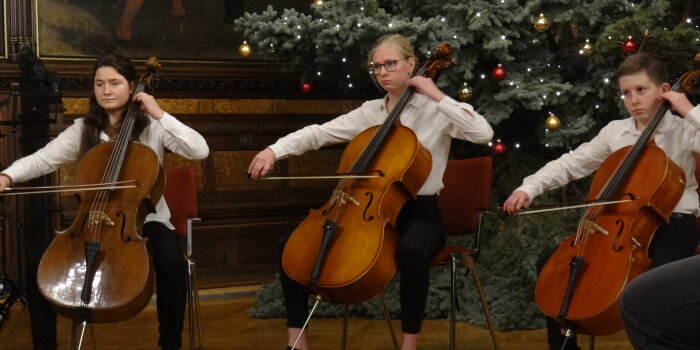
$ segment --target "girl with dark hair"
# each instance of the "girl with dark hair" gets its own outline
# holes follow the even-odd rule
[[[16,161],[8,168],[0,173],[0,193],[11,185],[53,172],[62,165],[77,161],[88,151],[97,144],[117,138],[130,101],[134,101],[144,113],[139,113],[132,135],[132,140],[151,147],[162,164],[164,150],[166,149],[192,160],[207,158],[209,150],[205,140],[201,135],[162,110],[152,95],[143,92],[133,95],[137,77],[133,63],[120,55],[107,55],[98,59],[93,70],[93,94],[90,99],[90,108],[86,117],[78,119],[43,148],[32,154]],[[147,238],[151,249],[156,278],[157,306],[160,337],[158,343],[162,349],[180,349],[186,298],[186,267],[181,250],[169,221],[170,213],[163,198],[156,205],[156,211],[146,217],[142,235]],[[40,293],[36,281],[36,277],[39,261],[46,247],[28,258],[26,291],[29,307],[34,349],[49,350],[56,349],[56,314]]]

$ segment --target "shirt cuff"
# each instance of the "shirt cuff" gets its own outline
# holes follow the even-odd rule
[[[685,117],[685,119],[689,121],[692,125],[699,129],[700,129],[700,105],[699,105],[692,108]]]
[[[276,160],[279,160],[285,158],[287,154],[284,153],[281,146],[276,143],[267,147],[268,148],[274,153]]]

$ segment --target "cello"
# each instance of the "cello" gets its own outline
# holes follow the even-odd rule
[[[78,184],[115,184],[132,183],[134,188],[120,188],[112,185],[95,191],[79,190],[80,204],[73,222],[65,231],[58,232],[41,259],[38,270],[37,283],[40,291],[58,313],[77,322],[81,321],[84,329],[88,322],[117,322],[134,316],[148,304],[154,289],[154,273],[146,247],[146,239],[140,236],[146,215],[155,211],[155,207],[161,197],[165,182],[157,155],[147,146],[131,141],[134,125],[139,112],[138,103],[131,101],[128,106],[117,140],[98,144],[85,153],[80,161],[76,180]],[[132,96],[146,89],[152,81],[159,66],[155,57],[151,57],[147,63],[148,71],[141,76]]]
[[[340,180],[331,197],[321,208],[312,210],[293,232],[286,244],[282,256],[282,266],[288,276],[305,287],[308,293],[320,300],[338,304],[352,304],[364,301],[380,293],[392,278],[396,270],[395,252],[398,236],[395,227],[397,216],[404,203],[415,196],[431,172],[432,160],[430,152],[421,145],[413,131],[399,123],[401,112],[417,90],[409,85],[383,124],[366,129],[349,142],[342,155],[337,172],[353,174],[378,173],[377,177],[353,177]],[[415,74],[433,78],[438,70],[452,66],[452,48],[443,42],[436,50],[436,59],[425,63]]]
[[[563,240],[541,271],[535,287],[535,303],[542,312],[558,321],[570,336],[575,332],[594,336],[611,334],[622,329],[618,307],[622,290],[629,281],[650,268],[652,262],[648,255],[649,245],[658,227],[669,220],[673,210],[684,192],[686,179],[684,171],[667,156],[664,151],[653,143],[654,132],[670,106],[665,100],[655,113],[635,144],[615,151],[604,161],[593,178],[587,198],[592,201],[613,200],[611,205],[595,205],[588,208],[579,223],[577,231],[571,236]],[[694,79],[700,75],[700,70],[684,74],[672,87],[672,91],[688,92]],[[613,201],[631,194],[632,200]]]

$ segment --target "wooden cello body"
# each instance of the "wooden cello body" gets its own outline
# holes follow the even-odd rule
[[[655,231],[662,223],[667,222],[685,188],[685,175],[682,169],[665,155],[658,146],[648,145],[632,173],[622,185],[618,193],[633,193],[637,199],[633,201],[610,205],[598,209],[593,223],[607,232],[603,232],[584,223],[579,226],[579,230],[592,230],[584,235],[576,234],[564,240],[544,267],[538,278],[535,291],[536,304],[545,314],[556,319],[561,319],[560,313],[570,279],[571,263],[578,256],[585,261],[574,286],[575,290],[571,296],[568,310],[564,316],[566,324],[575,324],[576,333],[593,335],[607,335],[618,331],[622,328],[618,310],[619,298],[625,285],[634,278],[650,268],[652,262],[648,257],[648,248]],[[588,196],[599,193],[629,150],[629,146],[616,151],[608,157],[594,177]]]
[[[667,156],[663,150],[651,142],[656,128],[670,106],[665,101],[657,111],[636,143],[613,152],[603,163],[593,179],[587,200],[604,199],[615,200],[627,196],[633,197],[632,201],[590,207],[584,215],[575,233],[562,242],[543,268],[538,277],[535,289],[535,302],[541,311],[559,321],[563,327],[581,334],[596,335],[608,335],[622,329],[618,308],[620,296],[627,283],[651,267],[652,262],[648,256],[648,249],[654,234],[660,225],[669,221],[670,215],[685,191],[685,172]],[[675,92],[683,87],[688,92],[691,82],[700,72],[686,73],[673,88]]]
[[[353,179],[351,184],[335,195],[322,207],[311,211],[294,232],[287,243],[282,260],[285,271],[291,278],[304,285],[309,284],[323,240],[324,228],[329,217],[339,211],[332,240],[328,246],[323,267],[310,292],[328,301],[341,304],[359,303],[378,294],[391,279],[396,270],[395,251],[398,235],[394,227],[398,213],[405,202],[414,197],[428,176],[432,165],[430,154],[418,141],[413,131],[403,126],[397,126],[369,164],[369,169],[382,169],[384,176],[365,179]],[[350,169],[353,161],[362,151],[378,127],[372,127],[359,134],[345,149],[338,170],[342,174]]]
[[[282,257],[282,264],[286,274],[305,287],[311,295],[325,301],[340,304],[350,304],[362,302],[379,293],[388,283],[396,271],[395,250],[398,237],[395,227],[397,216],[406,201],[416,197],[417,192],[430,174],[432,163],[430,153],[420,144],[413,131],[399,124],[400,113],[416,91],[410,86],[403,94],[384,123],[361,132],[347,146],[342,156],[338,169],[340,173],[360,174],[373,173],[377,177],[344,179],[340,181],[328,202],[319,209],[312,210],[292,234],[285,247]],[[426,62],[416,74],[434,77],[438,69],[453,65],[451,59],[452,49],[446,44],[441,44],[436,51],[438,60]]]
[[[39,290],[59,314],[76,321],[103,322],[115,322],[133,317],[148,304],[154,289],[154,275],[146,245],[146,240],[140,236],[145,216],[154,211],[161,197],[165,182],[156,153],[147,146],[130,141],[133,126],[138,108],[133,102],[128,108],[118,140],[99,144],[88,151],[80,161],[77,178],[78,184],[112,183],[123,181],[134,183],[136,188],[122,189],[108,189],[80,192],[80,204],[73,223],[64,231],[58,232],[40,261],[37,278]],[[146,88],[143,76],[134,93],[142,91]]]

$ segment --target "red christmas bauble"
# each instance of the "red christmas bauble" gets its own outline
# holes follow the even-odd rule
[[[302,83],[300,86],[300,91],[303,93],[307,93],[311,92],[313,87],[312,84],[308,83]]]
[[[494,153],[499,155],[505,153],[506,149],[505,145],[502,143],[496,143],[493,147],[493,151]]]
[[[505,69],[503,68],[502,64],[498,64],[497,67],[494,68],[491,73],[492,78],[499,81],[504,80],[507,74],[507,73]]]
[[[621,45],[622,51],[626,54],[632,54],[636,52],[637,50],[637,45],[634,41],[632,37],[633,36],[628,36],[628,37]]]

